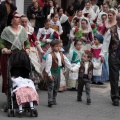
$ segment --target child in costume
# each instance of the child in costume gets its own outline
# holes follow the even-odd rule
[[[84,52],[82,47],[83,45],[82,46],[82,41],[79,39],[75,39],[74,46],[74,48],[70,50],[70,51],[67,57],[68,57],[69,61],[71,62],[72,66],[79,66],[80,64],[81,59],[82,55]],[[78,80],[77,82],[78,78],[78,71],[73,72],[73,73],[69,71],[68,81],[67,81],[68,83],[67,87],[71,89],[72,87],[72,90],[76,89],[77,87]]]
[[[13,88],[14,88],[12,92],[15,93],[18,106],[19,106],[19,114],[22,114],[23,110],[22,107],[27,103],[29,103],[31,110],[30,112],[34,111],[34,105],[38,105],[39,101],[39,97],[36,91],[34,84],[32,80],[26,78],[18,77],[16,78],[12,77]]]
[[[44,28],[40,28],[37,35],[37,39],[39,40],[43,50],[45,52],[49,49],[50,45],[49,43],[51,42],[53,38],[52,39],[53,36],[52,35],[56,32],[51,28],[50,27],[50,21],[48,20],[47,19],[44,23],[45,28],[44,26]]]
[[[56,31],[59,37],[63,32],[63,30],[61,24],[59,20],[58,14],[56,13],[52,13],[51,16],[50,24],[50,28],[54,29],[55,33]]]
[[[92,81],[99,84],[104,84],[102,83],[106,81],[109,80],[107,67],[106,62],[106,61],[103,62],[100,56],[101,51],[102,47],[103,40],[104,40],[102,36],[103,35],[97,34],[94,36],[94,45],[92,45],[91,51],[93,55],[93,58],[92,59],[94,67],[93,72],[93,77]]]
[[[60,84],[60,77],[61,67],[65,65],[67,67],[71,70],[72,70],[72,68],[70,63],[65,55],[64,56],[62,52],[60,52],[60,41],[58,40],[54,40],[50,43],[51,49],[52,47],[52,52],[47,56],[46,61],[46,65],[45,70],[48,76],[48,107],[52,107],[52,105],[56,105],[56,102],[57,92],[59,88]]]
[[[99,23],[98,24],[97,30],[99,31],[99,34],[104,35],[106,31],[105,23],[107,19],[107,13],[106,15],[105,13],[101,15],[101,17],[102,21]]]
[[[87,101],[88,106],[91,102],[90,91],[90,84],[93,74],[93,65],[91,59],[92,61],[92,55],[90,51],[86,50],[82,57],[82,60],[80,64],[79,68],[75,67],[73,69],[74,72],[75,70],[79,69],[79,73],[77,74],[79,74],[78,79],[78,86],[77,97],[77,101],[82,101],[82,94],[84,85],[85,85],[87,100]]]

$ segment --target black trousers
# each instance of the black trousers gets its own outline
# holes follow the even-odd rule
[[[85,86],[87,99],[90,99],[90,80],[89,80],[86,78],[79,78],[78,81],[78,89],[77,93],[78,91],[78,96],[76,97],[81,98],[82,96],[82,95],[84,84]]]
[[[109,77],[111,88],[111,98],[112,100],[117,99],[119,99],[119,92],[118,85],[119,77],[120,63],[120,55],[116,55],[116,53],[112,53],[114,54],[110,54],[109,57]]]

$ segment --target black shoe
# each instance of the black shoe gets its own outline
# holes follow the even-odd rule
[[[52,107],[53,103],[54,102],[48,102],[48,107]]]
[[[53,100],[53,105],[57,105],[56,99]]]
[[[114,107],[115,106],[119,106],[119,99],[114,99],[113,102]]]
[[[87,104],[90,105],[91,103],[91,99],[87,99]]]
[[[95,84],[97,83],[92,81],[91,84]]]
[[[82,98],[81,97],[77,97],[77,101],[78,101],[82,102]]]
[[[103,85],[105,83],[102,82],[98,82],[97,85]]]

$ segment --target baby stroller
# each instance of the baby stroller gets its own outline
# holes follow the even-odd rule
[[[18,107],[16,100],[16,98],[15,93],[12,93],[13,89],[14,89],[12,85],[12,83],[11,76],[18,77],[20,76],[24,78],[28,78],[33,80],[33,76],[34,78],[33,73],[34,73],[33,71],[35,70],[30,61],[29,57],[26,53],[25,51],[18,51],[16,52],[15,52],[11,55],[8,57],[8,63],[7,67],[8,65],[7,74],[7,87],[6,85],[7,93],[7,103],[5,111],[8,111],[8,117],[15,117],[16,115],[16,110]],[[24,110],[24,112],[26,112],[30,113],[30,117],[37,117],[38,115],[37,109],[34,108],[34,112],[33,110],[31,113],[29,104],[26,103],[23,108]]]

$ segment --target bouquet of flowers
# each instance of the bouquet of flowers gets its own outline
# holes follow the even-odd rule
[[[74,34],[75,38],[81,38],[82,36],[82,32],[83,34],[82,30],[77,27],[76,26]]]
[[[92,31],[94,35],[97,34],[97,24],[93,24],[95,23],[91,24]]]

